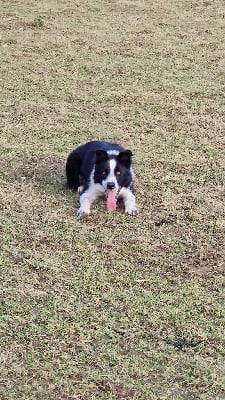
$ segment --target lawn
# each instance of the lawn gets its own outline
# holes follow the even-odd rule
[[[0,171],[1,244],[0,263],[1,270],[0,345],[0,398],[4,400],[120,400],[124,399],[145,400],[225,400],[225,181],[224,4],[222,0],[211,1],[85,0],[0,1],[1,13],[1,26]],[[136,174],[135,189],[139,213],[137,217],[126,217],[121,206],[116,212],[108,213],[103,200],[95,203],[89,218],[77,219],[76,214],[78,195],[65,189],[65,163],[68,155],[78,144],[98,139],[117,142],[132,151]]]

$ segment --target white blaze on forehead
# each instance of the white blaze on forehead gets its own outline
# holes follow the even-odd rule
[[[111,176],[115,174],[114,173],[116,165],[116,160],[113,159],[109,160],[110,172],[110,174]]]
[[[107,189],[107,185],[110,181],[111,184],[113,182],[115,185],[115,190],[119,190],[117,189],[119,188],[115,173],[115,170],[117,163],[115,159],[110,159],[109,162],[109,172],[106,178],[102,183],[105,190]]]

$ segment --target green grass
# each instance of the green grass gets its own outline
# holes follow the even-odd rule
[[[225,398],[224,356],[225,352],[224,270],[225,266],[225,220],[224,189],[225,155],[224,116],[224,13],[222,1],[184,1],[152,2],[139,0],[103,1],[1,1],[1,75],[0,196],[1,272],[0,397],[5,400],[75,399],[80,400],[102,399],[179,400],[221,400]],[[139,217],[127,218],[120,207],[113,213],[106,213],[104,201],[93,204],[91,216],[83,220],[75,218],[78,197],[65,189],[65,161],[70,151],[79,144],[92,139],[114,140],[133,151],[136,174],[136,194],[139,211]]]

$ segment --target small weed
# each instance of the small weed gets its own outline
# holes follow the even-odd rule
[[[32,24],[31,25],[35,28],[43,28],[45,24],[45,23],[44,19],[40,16],[39,16],[35,18],[34,19],[34,20]]]

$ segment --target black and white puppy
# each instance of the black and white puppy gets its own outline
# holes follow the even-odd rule
[[[133,193],[134,175],[131,158],[132,154],[130,150],[126,150],[122,147],[118,145],[102,141],[92,141],[82,145],[72,151],[67,160],[66,167],[67,183],[69,188],[73,190],[78,190],[80,197],[80,206],[77,212],[77,216],[89,215],[90,211],[90,206],[99,196],[105,196],[107,209],[111,211],[115,210],[117,199],[121,198],[125,206],[125,214],[134,215],[138,213],[135,202],[135,197]]]

